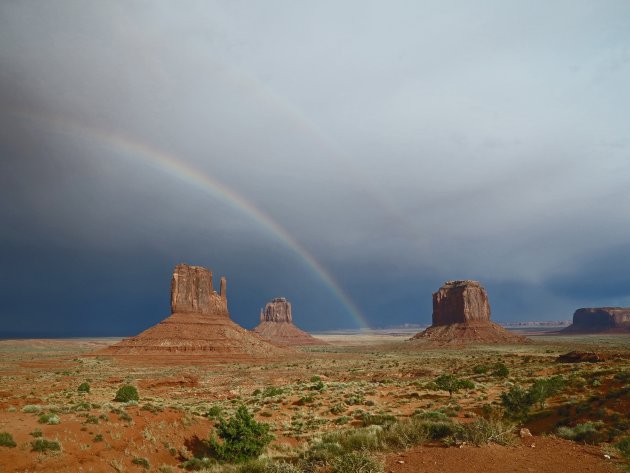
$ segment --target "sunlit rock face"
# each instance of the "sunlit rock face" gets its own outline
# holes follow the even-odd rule
[[[433,294],[433,304],[432,325],[435,326],[457,323],[480,322],[490,322],[490,307],[487,294],[485,290],[478,281],[466,280],[447,281],[438,291]]]
[[[213,289],[212,274],[208,269],[198,266],[192,266],[185,264],[178,264],[174,271],[171,282],[171,313],[192,313],[222,315],[229,317],[227,309],[226,284],[225,278],[221,278],[221,295],[217,294]]]
[[[157,324],[133,337],[125,339],[97,353],[101,355],[128,356],[140,361],[196,363],[254,360],[284,356],[294,351],[276,346],[231,321],[227,306],[227,283],[225,278],[221,278],[219,294],[213,288],[211,271],[203,267],[180,264],[175,267],[171,281],[171,315]]]
[[[490,307],[487,293],[478,281],[468,280],[455,280],[445,282],[433,296],[432,326],[414,336],[412,340],[424,341],[439,344],[494,343],[498,344],[525,343],[530,341],[526,338],[512,333],[490,320]]]
[[[563,330],[563,333],[621,333],[630,332],[630,308],[612,307],[602,307],[600,308],[583,308],[576,310],[573,316],[573,324]]]

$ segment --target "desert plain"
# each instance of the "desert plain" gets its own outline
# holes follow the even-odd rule
[[[275,359],[247,360],[200,358],[174,363],[145,354],[132,357],[99,356],[100,350],[119,339],[0,340],[0,431],[10,434],[15,446],[0,446],[0,472],[58,471],[63,472],[178,472],[185,468],[206,471],[343,471],[343,465],[326,462],[326,450],[336,445],[335,457],[351,454],[371,460],[364,470],[349,465],[347,471],[426,472],[479,472],[528,471],[617,472],[628,468],[628,459],[623,454],[623,438],[627,439],[630,413],[630,338],[626,335],[560,335],[542,332],[526,334],[533,342],[519,345],[468,345],[445,347],[410,339],[413,333],[386,332],[317,334],[327,345],[294,348]],[[257,421],[268,424],[272,439],[261,461],[251,465],[215,464],[207,456],[207,441],[213,434],[218,419],[233,417],[240,406],[245,406]],[[509,416],[501,396],[516,386],[528,389],[539,379],[562,379],[560,387],[524,414]],[[471,382],[451,393],[440,389],[436,379],[445,374]],[[135,385],[140,399],[128,402],[113,401],[122,385]],[[557,357],[570,352],[596,353],[598,360],[560,362]],[[456,426],[476,426],[462,434]]]

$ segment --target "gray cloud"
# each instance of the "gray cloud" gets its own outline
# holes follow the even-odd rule
[[[61,2],[43,5],[39,2],[6,2],[0,6],[0,169],[3,258],[50,260],[48,271],[65,251],[96,256],[78,260],[73,270],[122,271],[102,262],[105,255],[136,255],[136,263],[167,268],[182,259],[199,260],[234,277],[234,317],[250,326],[264,297],[291,294],[307,318],[306,329],[353,324],[341,305],[326,286],[289,245],[237,205],[137,151],[139,145],[171,157],[230,188],[280,225],[330,272],[373,323],[428,321],[431,293],[445,278],[476,277],[495,290],[495,314],[508,318],[568,317],[576,305],[629,300],[622,271],[609,271],[630,236],[630,226],[623,212],[628,206],[630,96],[626,84],[630,82],[630,8],[626,1],[584,2],[316,2],[187,2],[185,8],[173,2]],[[13,282],[7,272],[7,293],[37,283]],[[124,291],[122,281],[110,285],[109,292]]]

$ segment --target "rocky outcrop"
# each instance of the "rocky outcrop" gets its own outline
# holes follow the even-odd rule
[[[252,330],[264,339],[279,345],[303,346],[304,345],[324,345],[327,343],[316,338],[305,332],[293,324],[291,305],[286,298],[281,297],[272,299],[260,312],[260,324]]]
[[[226,282],[225,278],[221,278],[219,295],[213,290],[212,273],[205,268],[180,264],[175,267],[171,282],[171,315],[159,323],[134,337],[128,338],[96,354],[101,355],[133,356],[135,360],[151,360],[171,362],[176,359],[181,360],[185,357],[187,361],[196,362],[229,361],[272,358],[288,354],[290,350],[276,346],[234,323],[230,318],[227,306]]]
[[[438,291],[433,294],[433,303],[432,326],[448,325],[455,323],[484,322],[490,322],[490,308],[487,294],[485,290],[478,281],[466,280],[457,280],[453,281],[447,281]]]
[[[602,307],[600,308],[583,308],[576,310],[573,316],[573,324],[561,331],[560,333],[570,334],[573,333],[626,333],[630,332],[630,308],[612,307]]]
[[[433,294],[433,303],[432,326],[414,336],[411,340],[426,340],[438,344],[487,343],[522,343],[529,342],[527,338],[512,333],[500,326],[490,321],[490,307],[487,294],[485,290],[478,281],[466,280],[456,280],[446,282],[438,291]]]
[[[261,309],[260,316],[260,322],[265,322],[292,323],[292,319],[291,304],[283,297],[273,299],[268,303],[267,303],[264,309]]]

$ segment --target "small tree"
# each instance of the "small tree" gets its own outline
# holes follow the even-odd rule
[[[435,379],[435,384],[439,390],[448,391],[451,398],[453,394],[461,389],[474,389],[474,384],[469,380],[461,380],[454,376],[455,375],[442,375]]]
[[[249,412],[245,406],[241,405],[237,410],[236,414],[228,420],[221,418],[216,425],[217,436],[221,439],[220,443],[215,437],[211,437],[208,443],[214,453],[214,456],[221,461],[230,462],[242,462],[256,458],[261,455],[274,437],[269,432],[269,425],[264,423],[257,422]]]
[[[523,390],[520,386],[516,385],[516,386],[511,387],[509,391],[501,393],[500,397],[502,404],[506,411],[507,416],[519,420],[525,420],[528,416],[531,408],[533,404],[533,400],[530,392]]]
[[[137,401],[139,400],[138,390],[132,385],[125,385],[118,389],[114,401],[122,402]]]

